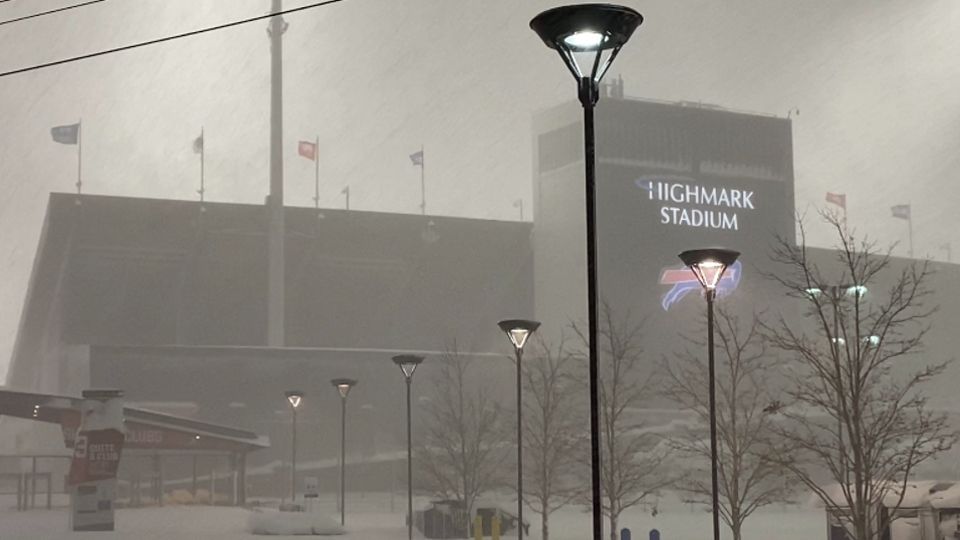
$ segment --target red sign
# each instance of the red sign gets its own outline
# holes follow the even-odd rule
[[[74,451],[68,478],[69,484],[74,485],[81,483],[115,478],[120,458],[124,440],[124,435],[121,431],[113,429],[80,431],[77,435],[74,444]]]

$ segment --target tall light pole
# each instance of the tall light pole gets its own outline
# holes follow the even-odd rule
[[[518,528],[518,540],[523,540],[523,469],[522,436],[522,377],[521,364],[524,345],[532,333],[542,324],[538,321],[513,319],[500,321],[498,325],[507,335],[514,348],[516,360],[517,435],[517,464]]]
[[[338,378],[331,380],[331,384],[337,389],[341,399],[341,445],[340,468],[340,480],[339,485],[340,497],[341,525],[345,525],[345,446],[346,414],[346,404],[349,391],[359,382],[356,379]]]
[[[845,339],[840,336],[840,302],[846,297],[854,297],[858,300],[867,293],[867,289],[864,285],[848,284],[836,284],[832,285],[822,285],[809,288],[804,291],[816,302],[826,292],[831,303],[833,319],[832,326],[831,350],[834,356],[836,375],[838,383],[842,382],[842,370],[840,364],[840,347],[846,344]],[[837,432],[838,448],[840,456],[839,460],[841,468],[845,468],[844,423],[842,415],[837,414]],[[864,338],[865,345],[871,347],[879,346],[879,337],[871,335]],[[842,397],[838,394],[838,409],[842,406],[840,402]]]
[[[720,524],[718,482],[718,464],[717,441],[714,342],[714,302],[716,294],[716,288],[725,270],[734,263],[739,256],[739,252],[718,248],[710,248],[684,251],[679,256],[683,263],[688,266],[704,289],[707,305],[708,339],[709,393],[710,428],[711,442],[711,462],[713,539],[720,540]]]
[[[292,413],[292,435],[290,491],[291,502],[295,502],[296,488],[296,469],[297,447],[297,410],[302,403],[303,395],[302,391],[292,390],[284,393],[291,407]]]
[[[620,50],[643,20],[639,13],[627,7],[605,4],[584,4],[558,7],[542,12],[531,21],[530,25],[548,47],[557,51],[577,82],[579,99],[584,109],[585,179],[587,262],[590,408],[593,540],[602,540],[602,529],[599,392],[597,261],[595,232],[596,224],[594,107],[599,98],[599,83]]]
[[[282,73],[283,43],[282,36],[288,26],[281,15],[274,15],[270,20],[268,30],[271,46],[270,63],[271,67],[270,118],[270,193],[267,200],[268,210],[268,264],[267,345],[273,347],[283,347],[285,342],[285,325],[284,321],[285,307],[285,231],[283,169],[283,137],[283,77]],[[277,14],[282,11],[282,0],[271,0],[271,13]]]
[[[412,478],[412,445],[411,412],[411,386],[414,373],[418,365],[422,363],[424,359],[422,356],[410,355],[399,355],[392,357],[392,361],[400,368],[404,376],[406,384],[406,398],[407,458],[408,510],[407,518],[408,532],[408,540],[412,540],[413,536],[413,519],[412,487],[413,483]]]

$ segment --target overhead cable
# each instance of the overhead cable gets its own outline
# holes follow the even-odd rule
[[[0,78],[80,61],[148,46],[167,42],[225,29],[275,17],[341,2],[345,0],[327,0],[298,7],[253,17],[182,33],[90,53],[16,69],[0,73]]]

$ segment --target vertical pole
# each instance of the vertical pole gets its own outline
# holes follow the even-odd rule
[[[584,143],[587,263],[589,352],[590,427],[591,431],[591,488],[593,540],[603,540],[602,520],[600,436],[598,332],[598,324],[597,257],[595,231],[596,227],[594,107],[597,95],[595,82],[590,78],[580,79],[579,97],[584,109]]]
[[[413,522],[414,522],[412,498],[412,440],[411,417],[411,376],[406,377],[406,401],[407,423],[407,471],[408,495],[407,499],[408,505],[408,540],[412,540],[413,536]]]
[[[284,345],[285,258],[284,241],[285,230],[283,182],[282,129],[283,124],[282,89],[282,37],[286,24],[282,17],[278,15],[271,18],[269,33],[271,45],[270,158],[270,193],[268,201],[269,224],[268,257],[268,290],[267,345],[273,347],[280,347]],[[272,13],[282,12],[282,0],[272,0]]]
[[[914,243],[913,239],[912,216],[912,205],[908,204],[908,223],[909,245],[909,254],[912,259],[914,256]]]
[[[160,507],[164,506],[164,478],[161,455],[157,454],[154,457],[154,462],[156,474],[156,492],[158,504]]]
[[[242,451],[239,455],[238,491],[238,505],[246,505],[246,481],[247,477],[246,462],[246,452]]]
[[[523,221],[524,217],[524,212],[523,201],[521,198],[519,201],[520,216],[520,220]]]
[[[80,195],[82,191],[82,119],[78,121],[77,137],[78,155],[77,182],[76,181],[77,194]]]
[[[350,187],[346,186],[344,189],[343,193],[345,194],[345,209],[348,210],[350,209]]]
[[[292,441],[291,472],[290,491],[291,503],[295,503],[296,487],[296,471],[297,449],[297,412],[296,407],[292,407]]]
[[[839,303],[841,296],[843,287],[838,285],[831,285],[829,289],[831,293],[831,300],[833,304],[833,337],[832,346],[835,356],[835,361],[839,364],[840,347],[839,340]],[[838,413],[838,420],[837,432],[840,464],[840,470],[846,482],[846,458],[843,437],[844,433],[843,429],[844,423],[842,416]],[[838,389],[838,412],[842,407],[842,395]],[[837,376],[839,377],[838,383],[842,388],[842,372],[838,367]]]
[[[315,209],[319,210],[319,136],[317,136],[314,149],[315,175],[315,195],[314,199],[315,205]]]
[[[199,191],[201,207],[202,209],[205,197],[205,179],[204,175],[205,161],[205,144],[204,129],[202,126],[200,138],[201,142],[200,151],[200,187]]]
[[[706,291],[708,327],[709,391],[710,419],[711,451],[712,504],[713,534],[714,540],[720,540],[720,525],[718,479],[718,465],[716,413],[715,370],[714,347],[714,307],[715,289],[709,289]]]
[[[191,492],[194,499],[196,498],[198,485],[197,468],[198,462],[198,458],[195,453],[192,457],[192,475]]]
[[[35,508],[36,504],[36,491],[37,463],[37,456],[31,456],[31,470],[30,493],[30,501],[29,508]]]
[[[421,190],[422,198],[421,205],[422,215],[425,215],[425,159],[424,148],[422,144],[421,147]]]
[[[341,448],[340,471],[340,498],[341,520],[341,526],[345,525],[345,432],[346,410],[346,397],[341,397]]]
[[[522,354],[522,349],[515,346],[517,370],[516,395],[517,399],[517,458],[518,462],[517,467],[518,519],[518,523],[517,536],[518,540],[523,540],[523,472],[522,417],[522,399],[521,388],[522,372],[521,368]]]

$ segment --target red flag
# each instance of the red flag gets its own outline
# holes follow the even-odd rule
[[[827,192],[826,195],[826,202],[839,206],[845,210],[846,208],[846,194]]]
[[[298,148],[298,154],[308,159],[315,161],[317,157],[317,147],[316,143],[307,141],[299,141]]]

